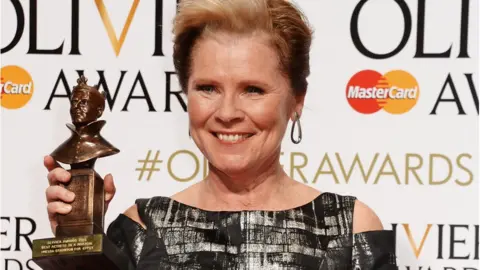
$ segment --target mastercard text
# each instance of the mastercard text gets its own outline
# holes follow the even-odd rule
[[[417,99],[418,87],[410,88],[400,88],[396,87],[384,88],[379,88],[375,87],[369,88],[363,88],[359,86],[350,86],[348,90],[347,98],[368,99],[388,99],[386,98],[395,99]]]
[[[4,83],[0,83],[0,89],[3,89],[3,92],[6,94],[31,94],[32,90],[32,82],[30,82],[26,84],[20,84],[9,81],[8,81]]]

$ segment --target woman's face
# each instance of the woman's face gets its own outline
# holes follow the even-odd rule
[[[214,37],[204,38],[198,41],[192,52],[191,74],[188,84],[188,105],[191,135],[200,150],[215,168],[231,176],[255,170],[260,170],[276,161],[280,152],[280,147],[289,119],[293,119],[294,111],[300,113],[303,105],[303,99],[296,99],[292,94],[289,82],[280,72],[277,52],[267,44],[267,40],[264,36],[256,35],[246,36],[219,34]]]

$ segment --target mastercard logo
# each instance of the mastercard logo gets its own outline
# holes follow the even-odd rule
[[[0,83],[1,94],[0,95],[0,103],[3,108],[10,109],[18,109],[26,105],[30,100],[33,94],[34,90],[34,84],[32,78],[28,72],[19,66],[12,66],[6,66],[1,68],[0,73],[1,78]]]
[[[419,85],[415,78],[407,72],[402,70],[394,70],[384,74],[378,72],[373,70],[363,70],[352,76],[347,85],[346,90],[346,97],[350,106],[359,113],[366,114],[370,114],[375,113],[382,109],[387,112],[393,114],[402,114],[411,110],[416,104],[418,100],[420,92]]]

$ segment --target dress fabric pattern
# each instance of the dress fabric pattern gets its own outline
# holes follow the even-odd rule
[[[352,234],[355,196],[343,196],[332,193],[323,193],[308,204],[287,210],[279,211],[263,211],[259,210],[241,211],[207,211],[183,204],[167,197],[156,197],[136,200],[139,215],[148,229],[145,229],[122,213],[108,227],[107,236],[130,257],[137,269],[146,270],[169,269],[260,269],[264,270],[277,269],[318,269],[322,270],[353,269],[397,269],[395,254],[395,241],[393,232],[385,230]]]

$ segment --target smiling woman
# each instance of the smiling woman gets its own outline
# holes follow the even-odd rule
[[[291,1],[277,0],[184,0],[180,3],[174,26],[174,62],[180,83],[188,98],[188,113],[192,138],[209,163],[209,172],[204,180],[170,197],[158,197],[140,199],[108,227],[108,236],[127,253],[139,269],[391,269],[396,269],[393,232],[384,230],[379,219],[370,208],[353,197],[319,191],[292,179],[284,172],[280,163],[281,143],[290,120],[299,125],[308,84],[309,66],[309,55],[312,33],[304,17]],[[48,192],[51,203],[60,200],[68,202],[64,191],[56,187],[56,191]],[[52,181],[64,181],[62,177],[63,170],[51,170],[49,177]],[[105,184],[109,202],[114,192],[112,178],[108,177]],[[54,204],[49,207],[49,216],[69,212]],[[46,159],[46,166],[51,167],[52,159]],[[296,143],[300,141],[300,137],[291,139]]]

